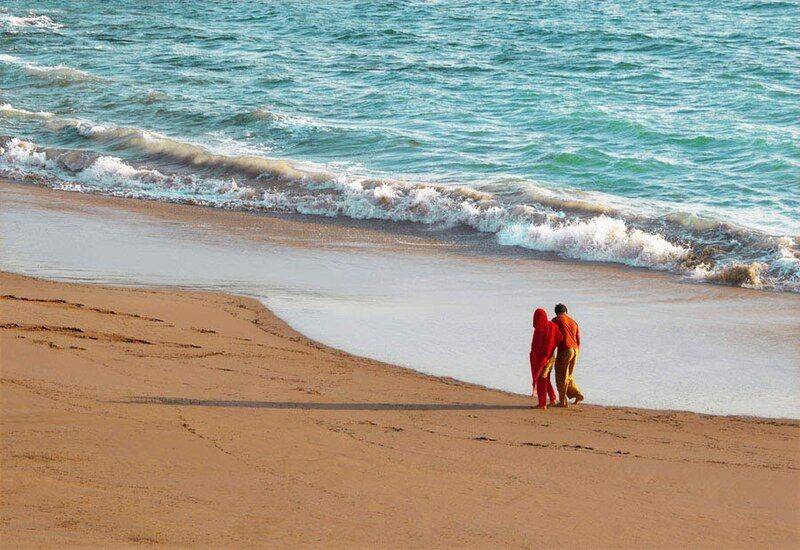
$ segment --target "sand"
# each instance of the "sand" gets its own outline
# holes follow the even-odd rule
[[[157,544],[185,546],[464,547],[798,547],[800,422],[583,405],[565,410],[534,411],[529,398],[420,374],[337,351],[299,335],[255,300],[220,294],[55,283],[0,273],[0,411],[2,415],[2,501],[0,531],[4,547],[73,545],[114,546]]]

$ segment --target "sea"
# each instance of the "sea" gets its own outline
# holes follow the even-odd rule
[[[239,210],[364,220],[390,231],[415,227],[432,237],[584,262],[616,263],[673,273],[676,278],[780,292],[800,292],[800,5],[797,1],[693,0],[576,2],[572,1],[251,1],[181,2],[2,0],[0,7],[0,177],[58,189]]]

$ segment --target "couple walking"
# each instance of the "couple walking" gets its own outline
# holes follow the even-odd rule
[[[538,395],[538,408],[546,409],[548,396],[551,406],[569,407],[568,399],[575,398],[575,405],[585,399],[573,379],[573,371],[579,354],[580,338],[578,325],[567,313],[567,307],[563,304],[556,304],[555,309],[556,316],[550,322],[544,309],[536,309],[533,318],[534,331],[530,354],[530,363],[533,381],[533,396]],[[554,366],[559,399],[558,403],[549,375]],[[557,349],[557,357],[553,355]]]

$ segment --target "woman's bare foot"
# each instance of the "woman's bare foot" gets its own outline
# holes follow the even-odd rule
[[[582,396],[578,397],[576,397],[573,403],[574,404],[576,405],[580,403],[584,400],[584,397]]]
[[[545,410],[547,409],[547,405],[537,405],[536,407],[537,409],[541,409]]]

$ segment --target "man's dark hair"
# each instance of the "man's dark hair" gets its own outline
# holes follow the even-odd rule
[[[555,306],[555,311],[556,315],[562,314],[563,313],[567,313],[568,310],[567,307],[563,304],[560,303]]]

